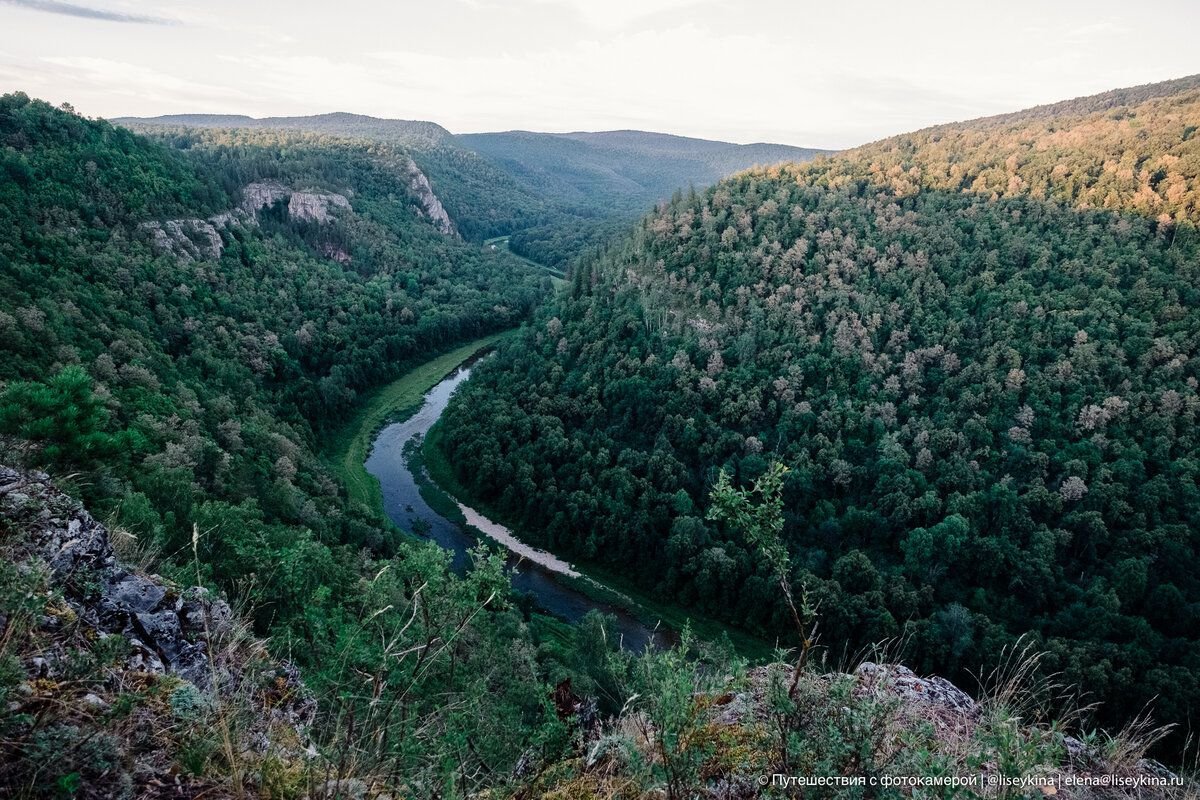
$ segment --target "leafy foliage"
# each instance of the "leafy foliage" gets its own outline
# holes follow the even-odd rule
[[[509,234],[514,252],[550,267],[567,268],[581,253],[625,231],[648,206],[668,197],[680,186],[709,184],[724,176],[753,165],[811,158],[823,151],[768,144],[743,145],[633,131],[569,134],[510,133],[453,135],[434,123],[386,119],[341,113],[301,117],[252,118],[234,115],[173,115],[151,118],[129,118],[118,121],[136,130],[175,137],[186,130],[209,130],[208,137],[261,140],[272,133],[284,140],[316,142],[351,141],[408,155],[419,165],[465,237],[475,242]]]
[[[783,540],[821,612],[825,640],[851,648],[906,633],[916,667],[960,678],[1030,630],[1049,653],[1043,667],[1090,691],[1107,720],[1129,718],[1154,697],[1159,718],[1186,724],[1196,705],[1196,631],[1185,622],[1200,610],[1200,585],[1191,567],[1200,549],[1197,449],[1200,236],[1195,235],[1200,91],[1188,81],[898,137],[834,159],[741,174],[703,193],[689,193],[645,219],[634,234],[576,270],[571,291],[475,375],[446,412],[444,443],[464,485],[554,550],[620,567],[650,590],[767,634],[787,629],[789,614],[766,555],[736,534],[705,523],[707,495],[719,469],[740,482],[756,479],[774,459],[786,464]]]
[[[170,136],[192,129],[207,130],[206,136],[263,141],[272,137],[285,141],[321,142],[344,148],[349,141],[361,148],[381,147],[410,156],[428,177],[434,189],[464,236],[475,242],[546,222],[550,217],[545,200],[516,181],[510,174],[476,153],[457,144],[451,134],[436,123],[386,119],[342,113],[302,117],[279,117],[258,119],[234,115],[173,115],[151,118],[128,118],[117,121],[141,132]]]
[[[481,552],[468,575],[455,575],[438,547],[419,547],[378,526],[375,511],[350,504],[317,453],[324,433],[340,423],[360,392],[392,378],[408,364],[522,319],[548,288],[539,270],[516,258],[442,235],[419,215],[403,169],[404,151],[288,132],[174,133],[155,141],[15,94],[0,99],[0,458],[67,474],[95,512],[133,536],[159,571],[194,583],[197,577],[243,602],[258,634],[270,634],[277,655],[293,657],[327,708],[313,735],[343,774],[403,775],[435,796],[451,781],[463,792],[502,782],[524,750],[536,745],[553,754],[561,739],[526,618],[508,605],[508,584],[499,559]],[[228,214],[216,245],[184,255],[161,247],[141,224],[222,214],[240,202],[242,186],[259,181],[347,195],[351,208],[326,220],[296,218],[282,202],[251,216]],[[180,770],[205,772],[227,756],[206,722],[211,715],[182,695],[169,700],[196,736],[172,744]],[[45,753],[30,751],[41,739],[21,739],[18,767],[61,764],[67,782],[83,760],[89,777],[106,769],[101,755],[55,760],[54,754],[78,749],[85,734],[66,725],[48,728]],[[8,649],[0,652],[0,693],[15,691],[25,676]],[[0,616],[20,623],[10,600],[22,585],[0,573]]]

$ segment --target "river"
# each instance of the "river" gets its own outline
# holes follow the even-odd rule
[[[440,417],[456,388],[470,378],[471,366],[462,366],[433,387],[424,397],[422,406],[412,417],[383,427],[376,437],[365,465],[368,472],[377,478],[381,486],[385,513],[393,523],[405,530],[415,530],[453,553],[454,568],[461,571],[468,565],[467,550],[478,543],[477,535],[435,511],[422,497],[416,478],[410,468],[405,449],[422,438]],[[577,622],[591,609],[597,609],[615,618],[615,633],[627,649],[640,651],[649,643],[660,644],[668,638],[663,631],[650,628],[624,609],[595,600],[571,586],[567,579],[591,580],[582,576],[569,564],[550,553],[525,545],[507,528],[459,502],[459,508],[472,527],[507,550],[512,583],[518,591],[532,595],[539,607],[546,612],[569,622]]]

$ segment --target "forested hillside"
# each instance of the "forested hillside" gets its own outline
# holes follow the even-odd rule
[[[457,577],[436,545],[419,546],[380,524],[376,510],[351,506],[317,452],[323,431],[343,420],[358,394],[455,343],[516,324],[546,291],[540,271],[503,253],[491,253],[440,231],[425,216],[392,152],[276,133],[229,138],[191,134],[166,145],[16,94],[0,97],[0,464],[47,469],[109,526],[128,557],[188,586],[198,582],[225,594],[270,641],[274,657],[294,659],[325,711],[310,731],[318,747],[346,758],[320,780],[354,771],[401,772],[412,785],[439,785],[449,776],[510,767],[536,736],[552,737],[557,724],[545,707],[543,677],[532,668],[530,632],[512,605],[501,561],[480,552],[475,572]],[[111,588],[85,569],[51,582],[44,559],[15,567],[43,526],[66,523],[22,489],[46,479],[6,473],[0,529],[0,794],[107,797],[158,769],[184,782],[217,780],[243,797],[240,768],[220,742],[232,723],[202,686],[171,725],[172,743],[133,735],[131,748],[166,749],[167,764],[123,760],[124,736],[138,719],[161,719],[166,695],[178,685],[145,675],[131,684],[104,675],[154,673],[114,639],[101,646],[84,630],[95,621],[53,616],[65,596],[86,605]],[[297,796],[311,776],[268,770],[256,784],[266,796]],[[386,652],[388,640],[416,648],[456,641],[458,646],[405,659]],[[68,657],[48,652],[48,637],[66,642]],[[391,721],[382,714],[400,699],[405,713]],[[474,752],[454,754],[469,730]],[[362,688],[360,674],[376,674],[379,684]],[[472,697],[470,709],[449,698]]]
[[[1063,115],[968,124],[956,136],[1002,125],[977,154],[953,148],[923,166],[933,176],[968,163],[971,185],[940,185],[885,141],[842,159],[757,170],[663,204],[620,242],[577,268],[556,302],[543,269],[476,240],[534,219],[588,219],[542,214],[531,190],[475,153],[443,145],[438,127],[331,115],[327,131],[186,117],[145,136],[16,94],[0,97],[0,793],[17,797],[205,796],[285,798],[763,796],[763,776],[782,771],[841,777],[1102,775],[1183,783],[1141,754],[1159,737],[1138,726],[1112,738],[1075,724],[1072,738],[1032,672],[1057,670],[1105,699],[1104,718],[1124,723],[1155,693],[1160,719],[1187,721],[1196,697],[1196,375],[1195,90],[1188,85],[1079,108],[1087,139],[1041,197],[992,187],[991,169],[1025,146],[1012,171],[1031,185]],[[441,432],[461,482],[552,548],[620,568],[650,591],[799,650],[792,663],[748,667],[726,641],[699,642],[683,624],[669,647],[631,654],[596,611],[574,626],[550,619],[513,591],[500,554],[480,546],[460,573],[448,552],[381,523],[378,511],[350,501],[321,447],[367,392],[449,348],[527,320],[543,302],[551,305],[464,386]],[[857,646],[905,633],[896,650],[919,668],[955,675],[1004,662],[976,700],[947,682],[849,656]],[[599,225],[555,239],[566,254],[617,220],[594,208]],[[690,143],[635,133],[621,146],[668,149]],[[812,649],[795,627],[816,620],[826,649]],[[1117,202],[1092,209],[1101,182]],[[1004,650],[1028,630],[1033,643]]]
[[[728,175],[758,165],[805,161],[828,151],[772,144],[743,145],[640,131],[618,131],[553,134],[513,131],[509,132],[457,135],[456,140],[495,161],[536,194],[555,199],[567,215],[514,233],[509,243],[516,252],[550,265],[566,267],[585,252],[622,234],[647,208],[690,186],[705,187]]]
[[[550,267],[566,268],[581,254],[622,234],[647,208],[689,185],[706,186],[729,174],[757,165],[806,160],[824,151],[770,144],[743,145],[636,131],[560,134],[518,132],[454,135],[436,123],[378,118],[345,113],[309,116],[258,118],[236,115],[191,114],[119,119],[119,123],[144,132],[166,134],[192,128],[226,131],[223,136],[239,136],[233,130],[278,131],[385,143],[407,153],[424,172],[464,236],[475,241],[509,234],[512,251]]]
[[[192,114],[165,115],[152,118],[121,118],[113,121],[120,124],[177,127],[274,129],[328,134],[381,140],[418,148],[426,148],[447,143],[453,137],[450,132],[437,123],[426,121],[387,119],[348,113],[330,113],[310,116],[256,118],[244,115]]]
[[[1200,344],[1200,80],[1192,78],[894,137],[814,164],[757,169],[659,207],[633,234],[576,270],[571,290],[475,375],[445,414],[444,448],[465,486],[554,551],[618,568],[649,590],[772,637],[789,630],[790,618],[767,559],[738,532],[708,520],[708,492],[721,468],[747,483],[777,459],[786,465],[784,537],[794,566],[790,582],[818,608],[822,642],[839,652],[898,636],[912,666],[959,678],[995,665],[1003,648],[1023,636],[1048,654],[1041,668],[1087,693],[1104,722],[1127,720],[1152,702],[1154,718],[1194,730],[1199,705],[1200,511],[1197,348]]]
[[[457,145],[448,131],[432,122],[386,119],[343,113],[334,113],[315,116],[256,118],[234,115],[172,115],[150,118],[122,118],[115,122],[141,132],[170,136],[188,129],[209,130],[213,136],[240,137],[243,131],[255,131],[268,136],[273,132],[287,132],[294,137],[322,140],[327,142],[353,140],[365,147],[382,146],[411,157],[428,179],[431,185],[464,236],[475,241],[505,234],[557,218],[557,213],[546,201],[496,165],[472,151]]]
[[[520,179],[547,194],[587,206],[616,202],[630,211],[669,197],[673,192],[690,184],[703,187],[735,172],[754,166],[806,161],[827,151],[771,144],[738,145],[731,143],[636,131],[554,134],[514,131],[502,133],[460,134],[455,139],[509,169]]]

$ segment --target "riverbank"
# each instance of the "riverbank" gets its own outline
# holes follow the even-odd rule
[[[465,536],[497,546],[495,541],[470,523],[459,502],[470,495],[459,485],[439,445],[442,427],[436,423],[403,452],[411,478],[409,499],[397,502],[395,480],[410,481],[400,473],[393,473],[386,500],[384,487],[366,465],[379,457],[376,449],[381,438],[395,438],[396,421],[407,420],[406,427],[419,423],[427,397],[436,388],[453,387],[456,368],[513,334],[515,329],[471,341],[415,367],[392,382],[364,396],[354,413],[336,433],[327,439],[324,451],[330,467],[346,488],[352,501],[362,504],[389,526],[415,531],[414,524],[422,518],[435,522],[431,534],[443,546],[463,550],[465,546],[457,537]],[[563,617],[576,620],[591,604],[623,619],[618,628],[631,628],[637,641],[646,638],[640,628],[679,631],[688,623],[700,638],[715,642],[727,637],[737,651],[747,657],[759,659],[771,656],[772,646],[746,633],[664,603],[654,601],[625,580],[594,565],[570,565],[570,572],[546,572],[548,566],[533,564],[515,581],[536,596],[555,591],[550,607],[563,607],[561,591],[550,587],[553,582],[575,596],[574,609]],[[558,640],[571,635],[567,623],[535,613],[533,620],[540,636]],[[470,503],[491,521],[498,519],[491,509]],[[450,389],[443,389],[440,403],[446,403]],[[398,453],[399,444],[387,445]]]
[[[516,253],[510,248],[510,235],[505,235],[485,240],[484,245],[486,247],[505,252],[514,258],[518,259],[527,264],[544,272],[549,275],[556,288],[561,288],[566,282],[567,275],[562,270],[539,263]]]
[[[384,519],[382,495],[378,480],[367,472],[365,465],[375,434],[389,422],[419,408],[425,394],[448,374],[475,355],[514,334],[518,329],[514,328],[474,340],[418,365],[394,381],[365,394],[350,417],[341,428],[327,438],[323,449],[329,466],[345,488],[351,501],[363,504]]]
[[[639,651],[651,643],[662,644],[666,640],[624,607],[623,603],[603,603],[580,591],[569,579],[572,569],[551,554],[531,548],[474,511],[433,492],[419,460],[422,439],[440,417],[459,385],[469,379],[472,367],[467,362],[453,370],[428,391],[418,407],[381,427],[374,436],[365,465],[366,471],[378,480],[382,499],[382,510],[390,525],[430,542],[448,552],[452,568],[461,573],[471,568],[472,550],[481,544],[505,553],[511,586],[520,598],[529,620],[539,632],[564,640],[574,634],[568,623],[579,621],[595,610],[613,619],[608,635],[620,638],[630,650]],[[442,502],[429,503],[429,499],[440,496]],[[543,616],[542,612],[557,618],[557,622]]]
[[[598,602],[621,607],[650,627],[659,626],[677,632],[689,624],[699,638],[708,641],[718,641],[725,636],[741,656],[756,660],[768,659],[774,655],[774,647],[769,643],[744,631],[673,605],[656,601],[628,580],[593,563],[571,563],[572,569],[581,574],[577,577],[561,577],[574,588]],[[429,479],[421,487],[422,494],[431,506],[456,514],[458,520],[466,522],[457,506],[462,503],[476,509],[492,521],[503,519],[493,508],[471,496],[454,475],[453,470],[441,447],[443,428],[439,421],[429,430],[419,451],[409,462]],[[520,538],[520,532],[510,526],[510,530]]]

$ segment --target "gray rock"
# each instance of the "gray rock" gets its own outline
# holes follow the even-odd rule
[[[108,707],[108,703],[94,693],[89,693],[84,695],[81,701],[84,705],[97,710],[101,710]]]
[[[347,198],[341,194],[309,192],[296,192],[291,195],[288,205],[289,219],[325,223],[332,219],[332,210],[350,210],[351,206]]]
[[[134,614],[151,612],[159,607],[166,595],[166,589],[144,577],[138,575],[126,574],[108,587],[103,600],[105,607],[113,612]]]
[[[412,159],[407,158],[406,169],[409,180],[409,187],[420,203],[424,213],[439,231],[446,235],[457,236],[457,231],[453,221],[434,192],[428,179]]]
[[[46,475],[0,467],[0,525],[5,531],[7,551],[22,564],[45,562],[51,566],[51,578],[76,616],[71,625],[97,640],[120,635],[131,650],[124,669],[138,673],[175,674],[213,696],[243,695],[257,698],[259,714],[248,736],[280,724],[291,726],[299,736],[301,751],[307,746],[305,731],[315,716],[316,705],[294,666],[271,658],[261,645],[237,633],[231,606],[202,587],[178,588],[153,575],[140,574],[123,567],[112,552],[106,528],[95,520],[79,503],[55,489]],[[27,680],[54,676],[62,653],[51,647],[25,660]],[[82,700],[97,709],[96,700],[104,702],[99,692]]]
[[[243,188],[243,197],[241,205],[241,209],[253,215],[262,208],[274,205],[278,201],[288,197],[291,191],[280,183],[272,181],[250,183]]]
[[[1171,782],[1178,781],[1179,776],[1157,760],[1146,758],[1142,758],[1137,763],[1138,769],[1144,774]]]
[[[860,682],[873,688],[886,690],[909,702],[918,703],[949,710],[973,718],[978,716],[980,709],[978,703],[963,691],[945,679],[937,676],[922,678],[903,665],[882,665],[864,661],[855,672]]]
[[[134,651],[125,664],[130,671],[162,675],[167,672],[166,667],[158,656],[143,643],[135,639],[130,639]]]
[[[753,702],[751,696],[743,691],[733,695],[728,702],[718,705],[719,710],[714,719],[717,724],[731,726],[740,724],[753,715]]]
[[[1071,760],[1082,761],[1091,760],[1095,755],[1086,744],[1073,736],[1065,735],[1063,738],[1063,744],[1068,756]]]
[[[137,229],[149,235],[152,246],[157,253],[171,255],[183,262],[219,259],[224,250],[224,242],[219,230],[234,220],[230,212],[208,219],[181,219],[158,222],[154,221],[141,223]]]

